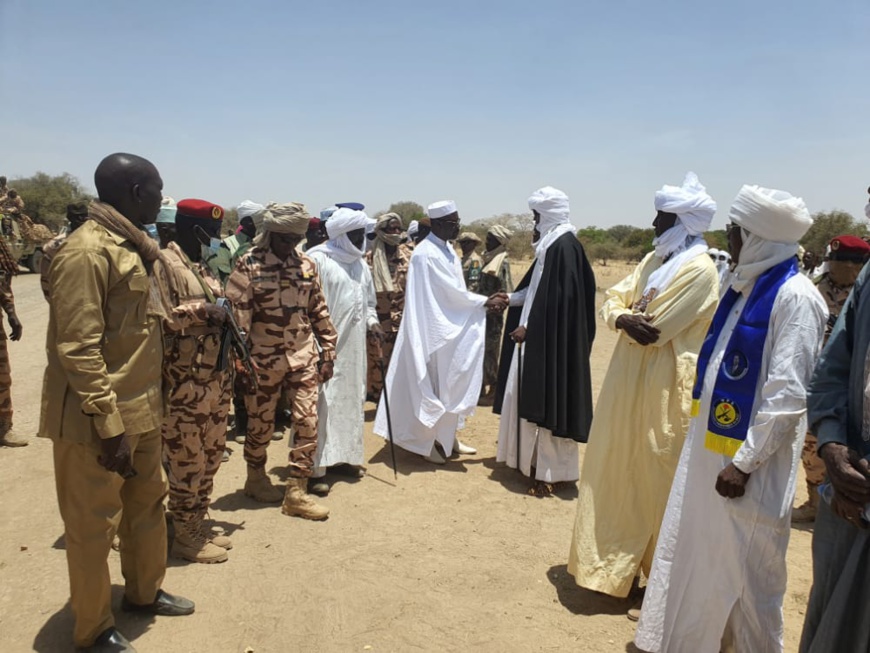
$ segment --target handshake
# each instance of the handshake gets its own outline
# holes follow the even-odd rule
[[[498,314],[502,313],[509,305],[509,296],[504,292],[497,292],[489,297],[485,303],[488,312]]]

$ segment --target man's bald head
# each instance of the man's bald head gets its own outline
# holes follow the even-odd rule
[[[94,177],[95,185],[100,200],[110,205],[131,221],[138,226],[155,222],[161,205],[163,183],[158,171],[152,163],[143,157],[126,153],[115,153],[104,158],[97,167]]]

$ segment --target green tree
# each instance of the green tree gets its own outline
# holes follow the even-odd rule
[[[820,259],[824,254],[827,246],[833,238],[843,235],[855,235],[863,238],[868,235],[868,230],[866,225],[857,221],[847,212],[835,210],[828,212],[821,212],[814,215],[814,222],[800,242],[805,249],[814,252]]]
[[[624,256],[624,250],[617,242],[611,239],[606,239],[601,241],[592,243],[588,246],[584,245],[584,248],[591,261],[599,261],[604,267],[610,261]]]
[[[625,241],[637,231],[641,230],[636,227],[628,225],[616,225],[606,230],[607,236],[618,243],[622,243]]]
[[[534,224],[531,213],[519,214],[503,213],[474,221],[462,230],[471,231],[478,235],[485,244],[487,231],[493,226],[502,225],[510,229],[513,234],[507,245],[508,254],[511,259],[516,260],[531,258],[535,255],[531,243]]]
[[[41,171],[31,176],[9,180],[8,187],[17,190],[25,203],[25,213],[37,223],[45,224],[57,231],[65,222],[67,204],[74,202],[89,201],[94,197],[86,191],[79,180],[68,173],[56,176],[51,176]]]
[[[726,230],[713,230],[705,233],[704,237],[709,247],[726,251],[728,250],[728,240]]]
[[[402,219],[405,228],[414,220],[419,220],[426,216],[423,206],[413,201],[402,201],[391,204],[386,212],[390,212],[398,214]]]

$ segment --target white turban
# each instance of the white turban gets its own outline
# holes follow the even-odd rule
[[[531,210],[536,211],[540,216],[538,231],[542,237],[552,229],[560,225],[570,224],[570,213],[568,196],[563,192],[555,188],[548,186],[537,190],[528,198],[528,204]]]
[[[446,217],[458,211],[455,202],[450,200],[441,201],[430,204],[427,208],[427,214],[430,219],[438,219]]]
[[[690,236],[695,236],[702,234],[708,230],[717,208],[716,204],[699,180],[696,174],[692,172],[688,172],[681,187],[665,185],[655,194],[655,209],[659,211],[676,214]]]
[[[364,212],[345,208],[338,208],[326,222],[326,231],[329,238],[328,242],[311,249],[309,253],[321,251],[343,263],[351,263],[361,258],[366,251],[356,247],[347,236],[348,232],[360,229],[365,229],[374,224],[374,220],[370,219]]]
[[[743,241],[732,284],[734,290],[741,291],[752,281],[765,271],[796,255],[798,251],[798,242],[812,226],[813,220],[803,200],[783,191],[763,188],[752,185],[744,185],[735,199],[729,213],[730,220],[741,227]]]
[[[262,211],[266,208],[262,205],[249,200],[245,200],[237,206],[237,213],[239,220],[248,217],[252,217],[257,213]]]
[[[749,232],[771,242],[787,244],[797,244],[813,224],[813,220],[803,200],[793,196],[788,192],[751,185],[744,185],[735,199],[729,214],[730,220]]]

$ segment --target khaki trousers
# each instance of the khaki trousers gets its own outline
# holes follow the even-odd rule
[[[167,493],[167,484],[161,464],[161,432],[155,431],[129,436],[133,464],[138,476],[125,481],[116,473],[106,471],[96,460],[101,451],[97,441],[82,443],[54,440],[53,447],[58,502],[65,529],[65,540],[70,582],[71,606],[75,620],[74,644],[81,647],[90,646],[101,632],[114,625],[111,603],[111,585],[108,557],[115,532],[120,536],[122,573],[125,580],[125,596],[135,604],[148,604],[153,602],[164,578],[166,566],[167,537],[163,503]]]

